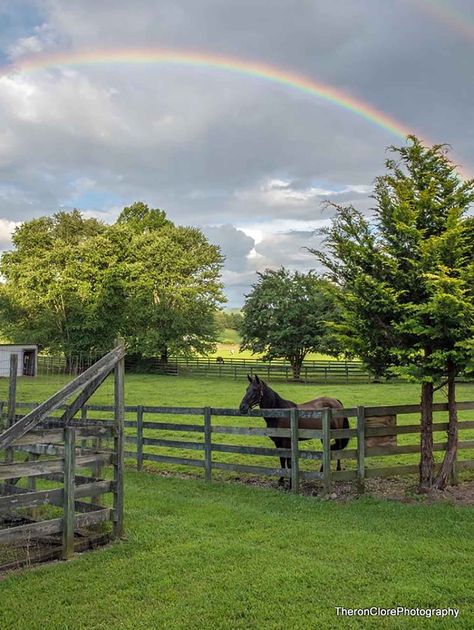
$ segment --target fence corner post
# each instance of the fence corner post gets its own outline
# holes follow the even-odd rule
[[[74,554],[75,505],[75,429],[72,427],[66,427],[64,431],[64,478],[63,511],[63,530],[62,541],[63,543],[62,556],[65,560],[72,558]]]
[[[358,491],[362,494],[365,490],[365,406],[358,406],[357,409],[357,481]]]
[[[17,384],[18,362],[18,354],[10,354],[9,375],[8,393],[7,412],[7,429],[15,423],[16,411],[16,398]],[[5,463],[13,463],[13,448],[7,448],[5,452]]]
[[[291,442],[291,488],[293,493],[298,494],[299,492],[299,482],[300,478],[299,473],[299,446],[298,442],[299,438],[299,411],[296,407],[290,409],[290,420]]]
[[[137,409],[137,470],[141,471],[143,468],[143,406],[138,404]]]
[[[115,458],[113,467],[114,469],[114,481],[113,504],[114,513],[113,532],[114,538],[119,538],[123,536],[124,494],[124,418],[125,414],[124,391],[124,359],[123,357],[115,364],[114,375],[114,426],[115,431],[114,444]],[[123,344],[123,340],[118,340],[118,344]]]
[[[330,438],[331,409],[325,407],[322,411],[322,428],[323,434],[322,438],[323,452],[323,475],[324,495],[327,496],[331,493],[331,461]]]
[[[211,418],[212,416],[210,407],[204,407],[204,456],[205,478],[205,482],[210,482],[212,475],[212,437]]]

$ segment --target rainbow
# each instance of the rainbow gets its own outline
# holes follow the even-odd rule
[[[414,4],[421,12],[425,12],[439,21],[444,25],[447,25],[465,37],[472,40],[474,39],[474,16],[466,14],[457,9],[445,0],[408,0],[409,4]]]
[[[428,144],[433,144],[421,134],[387,114],[377,109],[370,104],[347,93],[340,89],[314,80],[304,75],[264,63],[245,60],[209,53],[163,49],[106,49],[87,52],[66,52],[50,54],[38,54],[31,57],[26,57],[17,62],[0,67],[0,77],[15,74],[31,73],[38,70],[48,70],[64,67],[80,67],[90,65],[115,64],[130,64],[171,65],[190,67],[208,68],[232,73],[261,80],[289,88],[325,101],[353,114],[401,139],[405,140],[407,135],[414,134]]]
[[[298,73],[283,70],[267,64],[200,52],[144,49],[113,50],[109,49],[89,52],[61,53],[46,55],[42,54],[23,58],[20,62],[0,67],[0,76],[29,73],[37,70],[61,67],[76,67],[88,65],[109,64],[163,64],[193,67],[204,67],[252,77],[291,88],[300,92],[319,98],[356,115],[402,139],[414,131],[407,126],[369,104],[339,89],[316,81]]]

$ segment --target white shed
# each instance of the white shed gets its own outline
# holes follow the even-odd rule
[[[18,367],[17,376],[37,376],[37,364],[38,346],[33,344],[0,344],[0,377],[8,377],[10,369],[10,356],[14,354],[18,355]]]

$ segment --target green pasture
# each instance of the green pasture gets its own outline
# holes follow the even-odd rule
[[[219,356],[223,358],[244,359],[257,359],[261,358],[262,354],[254,354],[249,350],[240,350],[240,338],[237,332],[231,329],[226,329],[225,336],[221,337],[222,341],[217,342],[215,351],[208,355],[213,358]],[[317,360],[335,361],[339,359],[334,357],[320,353],[313,353],[308,354],[305,359],[306,361]]]
[[[242,340],[241,336],[237,330],[229,328],[225,328],[220,332],[217,340],[216,349],[214,352],[205,356],[216,357],[241,359],[254,358],[260,358],[262,354],[254,354],[249,350],[240,350],[240,344]],[[314,352],[307,355],[306,360],[338,360],[334,357]]]
[[[126,374],[126,404],[133,405],[199,407],[207,406],[237,408],[247,385],[246,379],[241,380]],[[322,395],[334,396],[342,401],[347,407],[377,405],[412,404],[419,402],[419,386],[411,383],[330,385],[275,382],[272,386],[285,398],[300,402]],[[59,375],[18,380],[18,401],[39,401],[51,394],[67,381],[67,377]],[[214,452],[212,461],[274,467],[279,466],[279,460],[273,456],[261,456]],[[213,434],[213,442],[235,445],[273,447],[273,443],[267,437]],[[418,463],[419,457],[417,453],[366,458],[366,468],[374,468]],[[144,437],[193,442],[203,442],[203,433],[145,429]],[[146,446],[144,452],[198,460],[203,460],[203,451],[184,448],[172,448]],[[203,418],[199,416],[145,414],[144,421],[203,424]],[[244,417],[213,417],[212,422],[217,425],[252,426],[263,426],[263,419]],[[204,471],[197,467],[164,464],[147,461],[144,465],[149,469],[191,473],[202,476]],[[100,404],[113,404],[113,381],[108,379],[91,401]],[[458,400],[474,400],[474,384],[459,384],[458,389]],[[419,443],[419,434],[407,434],[396,437],[399,445]],[[218,479],[248,478],[246,474],[216,471],[212,474]],[[398,416],[398,424],[418,424],[420,417],[416,414]],[[305,470],[319,470],[320,462],[313,460],[300,460],[300,469]],[[301,442],[301,449],[320,450],[320,442],[315,440]],[[474,449],[460,449],[459,460],[474,458]],[[474,440],[474,430],[460,431],[459,440]],[[6,399],[7,381],[3,379],[0,383],[0,398]],[[474,411],[460,412],[460,419],[474,420]],[[343,460],[343,469],[356,468],[355,460]],[[110,418],[110,413],[90,412],[93,418]],[[435,442],[443,442],[446,438],[444,432],[436,432]],[[446,413],[436,413],[434,421],[446,421]],[[445,394],[441,390],[435,395],[438,402],[445,402]],[[474,472],[461,472],[461,479],[471,479]],[[135,444],[127,442],[126,451],[135,452]],[[126,428],[127,436],[131,438],[135,433],[135,428]],[[442,461],[443,451],[435,452],[436,461]],[[136,420],[135,413],[126,413],[127,420]],[[356,447],[355,438],[348,444],[348,450]],[[134,466],[133,458],[129,458],[126,464]],[[319,482],[308,483],[308,487],[317,486]],[[351,427],[356,422],[352,418]]]
[[[228,630],[253,628],[257,630],[359,628],[474,628],[474,596],[472,592],[472,508],[420,502],[406,504],[365,496],[347,503],[323,501],[311,496],[295,496],[284,490],[229,482],[236,474],[216,474],[214,483],[204,483],[201,469],[147,464],[148,471],[136,472],[131,459],[126,473],[125,540],[89,553],[77,555],[71,563],[58,562],[8,574],[0,582],[0,628],[11,630],[153,629]],[[159,376],[126,374],[126,404],[237,407],[247,381]],[[346,406],[417,403],[420,388],[414,384],[307,385],[281,382],[272,384],[283,396],[299,402],[324,394],[340,398]],[[400,607],[459,607],[459,619],[363,618],[336,617],[335,607]],[[18,379],[18,401],[44,400],[68,380],[62,376]],[[215,453],[216,460],[275,466],[276,458]],[[272,446],[270,439],[215,434],[214,438],[224,442]],[[107,380],[91,402],[106,404],[113,403],[113,381]],[[263,426],[260,418],[213,418],[213,423]],[[201,440],[200,434],[147,431],[147,435],[186,440]],[[202,457],[199,451],[147,449],[151,452],[187,457]],[[200,423],[200,417],[144,416],[148,419]],[[474,400],[474,385],[459,385],[459,400]],[[195,478],[156,474],[164,469],[197,474]],[[7,380],[0,380],[0,399],[6,399]],[[443,393],[437,392],[437,401],[443,401]],[[398,456],[400,462],[414,456]],[[96,411],[93,416],[108,417]]]
[[[126,540],[77,557],[68,563],[60,562],[13,573],[0,582],[0,628],[7,630],[108,630],[112,629],[261,630],[353,629],[474,628],[474,598],[472,588],[472,509],[445,505],[402,504],[365,498],[346,504],[320,501],[276,490],[225,483],[206,484],[201,480],[173,478],[128,471],[126,475]],[[460,607],[459,619],[369,618],[358,619],[337,617],[335,607],[399,606],[415,607]]]

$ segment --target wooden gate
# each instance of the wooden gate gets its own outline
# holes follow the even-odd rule
[[[0,570],[57,557],[71,558],[75,550],[82,550],[123,535],[123,487],[124,365],[125,347],[120,342],[115,348],[45,401],[24,415],[16,415],[16,355],[12,356],[11,363],[8,408],[6,415],[7,428],[0,435],[0,458],[4,461],[0,465]],[[114,420],[106,422],[84,420],[82,411],[86,402],[112,372],[114,373]],[[102,469],[109,464],[113,467],[112,479],[102,479]],[[113,493],[112,507],[104,505],[101,498],[105,493]],[[75,396],[73,402],[65,403]],[[100,525],[108,522],[110,527]]]

